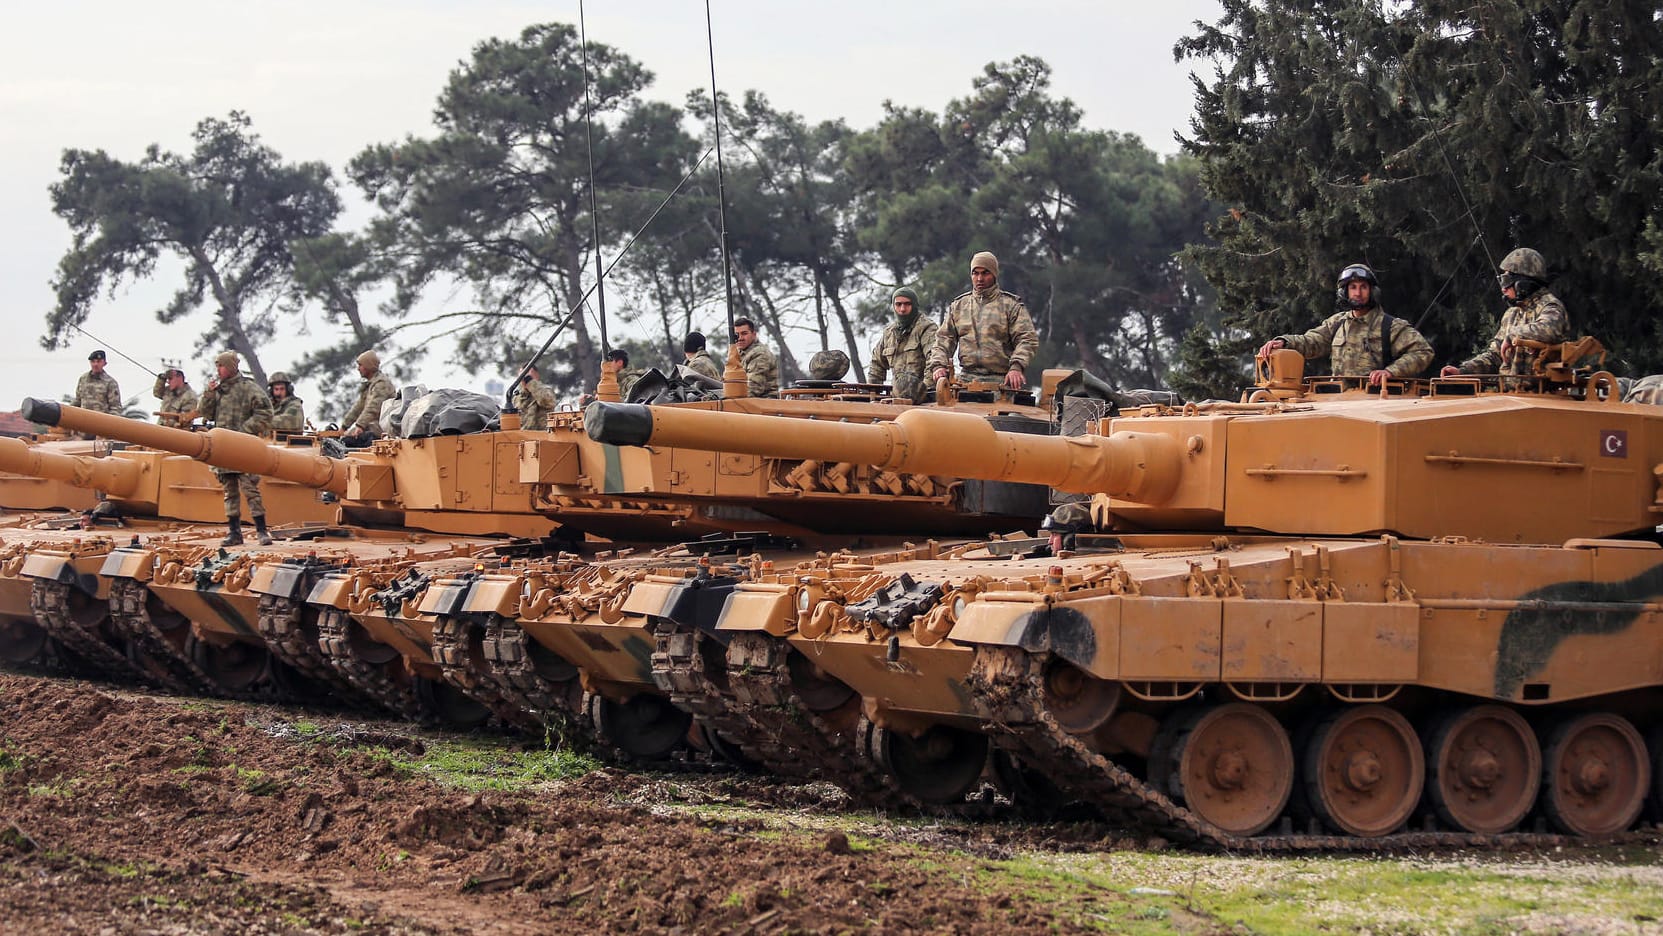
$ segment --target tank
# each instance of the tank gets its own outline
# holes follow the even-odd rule
[[[708,552],[767,548],[784,556],[806,547],[841,546],[912,530],[985,531],[1033,521],[1046,508],[1044,488],[874,471],[853,463],[806,464],[759,457],[715,457],[704,451],[622,449],[591,440],[578,413],[556,414],[549,428],[418,439],[386,439],[340,463],[283,451],[222,430],[194,434],[147,425],[138,430],[72,407],[26,403],[42,420],[171,450],[211,464],[260,472],[339,492],[339,518],[356,524],[456,532],[509,532],[544,540],[559,526],[560,541],[477,562],[416,557],[372,560],[349,547],[338,568],[319,570],[305,597],[331,664],[396,712],[443,712],[455,720],[490,712],[511,720],[530,714],[538,723],[591,739],[622,760],[651,761],[676,756],[686,743],[722,744],[696,725],[657,671],[652,615],[620,611],[630,590],[646,577],[690,574]],[[868,391],[859,398],[830,387],[815,398],[725,401],[693,407],[881,423],[901,411]],[[220,573],[215,556],[180,552],[146,559],[142,551],[112,555],[105,577],[139,583],[150,568],[165,570],[146,587],[154,595],[184,583],[185,572],[217,581],[259,581],[259,574]],[[1011,430],[1055,431],[1046,411],[987,391],[978,402],[973,391],[959,404]],[[196,607],[182,594],[166,600],[199,631],[225,612]],[[672,557],[633,555],[628,543],[674,543],[688,538],[699,544]],[[587,558],[575,554],[588,536],[622,541],[626,548]],[[222,685],[243,668],[234,660],[220,667]]]
[[[1100,421],[1078,437],[1009,434],[958,413],[921,406],[878,424],[789,421],[736,413],[594,403],[584,421],[597,441],[851,462],[888,470],[1039,484],[1090,499],[1091,528],[960,545],[838,552],[788,566],[730,565],[728,594],[700,627],[725,649],[723,673],[764,670],[791,650],[858,697],[855,749],[910,797],[954,803],[977,783],[993,749],[1009,787],[1094,806],[1114,823],[1191,846],[1262,851],[1492,844],[1509,837],[1541,842],[1620,835],[1659,806],[1663,694],[1663,552],[1658,543],[1663,417],[1655,407],[1621,404],[1583,342],[1534,380],[1393,381],[1375,391],[1354,380],[1300,378],[1298,361],[1281,358],[1243,402],[1145,408]],[[769,701],[710,687],[709,697],[742,720]]]

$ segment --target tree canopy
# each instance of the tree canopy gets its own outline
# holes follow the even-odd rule
[[[276,303],[291,285],[291,241],[326,234],[342,208],[329,169],[321,163],[286,164],[253,133],[247,115],[234,111],[225,119],[207,118],[192,133],[196,148],[187,156],[164,151],[153,144],[138,163],[123,162],[100,150],[67,149],[61,158],[61,179],[49,188],[54,211],[71,226],[72,247],[60,261],[52,283],[57,299],[41,344],[48,349],[60,347],[73,327],[85,322],[101,294],[113,294],[123,280],[148,278],[164,254],[183,260],[185,281],[156,316],[168,324],[206,305],[216,312],[213,322],[197,341],[198,354],[229,347],[241,355],[257,380],[266,379],[257,348],[276,329]]]
[[[1213,63],[1213,74],[1195,79],[1196,112],[1184,147],[1198,159],[1205,187],[1223,209],[1187,253],[1217,289],[1228,327],[1214,334],[1222,342],[1303,330],[1333,311],[1335,274],[1348,262],[1366,261],[1378,272],[1390,312],[1420,324],[1443,361],[1459,361],[1490,336],[1505,306],[1494,280],[1498,260],[1515,245],[1539,249],[1555,270],[1554,291],[1566,301],[1575,332],[1597,335],[1637,372],[1663,367],[1657,295],[1646,282],[1663,269],[1663,166],[1658,145],[1663,128],[1663,28],[1654,3],[1569,0],[1434,0],[1412,4],[1365,0],[1223,0],[1224,16],[1177,44],[1176,55]]]

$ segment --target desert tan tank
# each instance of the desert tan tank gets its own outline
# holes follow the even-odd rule
[[[1663,553],[1654,530],[1663,511],[1663,418],[1654,407],[1615,403],[1614,383],[1586,343],[1565,346],[1537,380],[1389,382],[1382,393],[1341,378],[1302,380],[1297,359],[1281,358],[1244,402],[1149,408],[1104,421],[1080,438],[1006,435],[955,413],[918,408],[879,425],[787,422],[733,414],[596,404],[585,422],[602,441],[858,462],[884,469],[1032,482],[1091,497],[1096,529],[1058,532],[1058,554],[1045,537],[948,548],[927,544],[885,555],[850,552],[740,578],[709,628],[727,642],[729,674],[785,643],[861,698],[863,753],[915,796],[951,802],[976,780],[990,745],[1010,754],[1018,775],[1095,806],[1114,821],[1188,844],[1258,850],[1495,843],[1498,836],[1613,836],[1633,827],[1656,793],[1663,749]]]

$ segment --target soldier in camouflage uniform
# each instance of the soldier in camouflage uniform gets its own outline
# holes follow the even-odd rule
[[[118,382],[105,371],[107,360],[104,350],[94,350],[88,357],[89,371],[78,379],[75,397],[75,405],[84,409],[114,415],[122,415],[123,409]]]
[[[1521,247],[1513,250],[1501,261],[1498,282],[1511,307],[1504,313],[1498,331],[1485,349],[1461,364],[1443,367],[1441,375],[1446,377],[1461,374],[1500,374],[1506,377],[1532,376],[1538,351],[1516,345],[1517,338],[1553,344],[1569,340],[1570,334],[1567,312],[1562,302],[1545,288],[1550,276],[1545,258],[1534,249]],[[1518,381],[1507,381],[1506,386],[1516,386]]]
[[[848,372],[850,361],[847,354],[839,350],[822,350],[811,357],[809,364],[809,378],[813,380],[833,382],[840,381]]]
[[[189,423],[198,411],[198,395],[189,386],[184,372],[178,367],[168,367],[157,377],[153,387],[153,395],[161,401],[158,414],[158,423],[166,426],[181,427]]]
[[[293,382],[285,372],[278,371],[271,374],[268,384],[273,410],[272,428],[278,433],[285,434],[305,432],[306,423],[302,399],[293,395]]]
[[[557,407],[556,397],[552,390],[540,381],[539,371],[534,364],[526,365],[520,384],[515,389],[514,401],[516,410],[520,413],[522,429],[547,429],[547,415]]]
[[[367,350],[357,357],[356,364],[363,381],[358,399],[345,415],[342,422],[345,432],[340,440],[348,447],[364,447],[381,435],[380,418],[382,404],[393,397],[397,391],[389,378],[381,371],[378,356],[373,350]]]
[[[740,361],[746,373],[750,397],[771,397],[777,394],[779,387],[779,364],[772,352],[759,342],[755,324],[749,318],[739,318],[734,323],[734,343],[740,350]]]
[[[866,382],[872,384],[882,383],[888,371],[894,370],[894,377],[891,383],[894,397],[921,404],[930,388],[925,381],[926,365],[937,340],[938,326],[934,321],[923,315],[917,293],[909,287],[900,287],[891,295],[895,319],[886,328],[872,351],[872,358],[867,368]]]
[[[253,379],[239,372],[239,358],[234,352],[225,351],[216,358],[217,378],[209,382],[199,399],[201,415],[219,427],[256,435],[264,435],[270,432],[273,413],[270,398]],[[214,473],[222,485],[226,515],[230,530],[221,545],[237,545],[243,542],[241,523],[241,499],[246,498],[250,514],[255,521],[257,541],[262,545],[269,545],[272,541],[267,528],[265,511],[256,474],[233,472],[215,468]]]
[[[940,329],[928,363],[934,380],[940,380],[950,374],[956,347],[963,375],[973,378],[1003,378],[1005,385],[1013,389],[1022,389],[1026,384],[1024,371],[1038,349],[1037,333],[1028,312],[1019,297],[997,288],[999,261],[989,251],[975,253],[971,263],[972,290],[955,298]]]
[[[1259,350],[1261,357],[1283,347],[1297,351],[1308,361],[1330,358],[1328,373],[1340,376],[1367,376],[1369,384],[1379,385],[1389,378],[1409,378],[1420,374],[1432,361],[1434,352],[1427,340],[1405,320],[1389,316],[1381,308],[1378,282],[1373,270],[1364,263],[1347,265],[1337,280],[1337,300],[1342,310],[1301,335],[1283,335],[1266,342]]]
[[[689,333],[684,342],[685,366],[704,376],[721,381],[722,365],[706,347],[706,338],[702,333],[695,331]]]

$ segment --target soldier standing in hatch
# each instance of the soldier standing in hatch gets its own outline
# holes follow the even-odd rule
[[[235,352],[225,351],[216,358],[217,377],[211,381],[200,396],[199,405],[202,416],[222,428],[262,436],[270,432],[273,413],[270,398],[253,379],[239,372],[239,359]],[[244,542],[241,525],[241,500],[245,498],[256,528],[256,538],[260,545],[270,545],[272,541],[267,528],[266,515],[259,487],[259,475],[213,468],[224,490],[224,502],[229,531],[220,545],[238,545]]]
[[[927,362],[937,340],[938,328],[935,322],[922,314],[918,294],[909,287],[900,287],[892,293],[894,321],[887,325],[872,353],[872,358],[867,368],[866,382],[872,384],[883,383],[887,371],[893,370],[892,391],[894,398],[921,403],[929,389],[925,380]]]
[[[286,373],[279,371],[272,374],[268,382],[273,410],[272,428],[279,433],[290,434],[304,432],[306,423],[302,399],[293,395],[293,382]]]
[[[158,413],[158,421],[161,425],[181,428],[189,423],[198,410],[198,394],[189,387],[185,374],[180,368],[168,366],[156,379],[152,395],[161,401]]]
[[[733,342],[740,350],[740,360],[747,377],[750,397],[771,397],[777,394],[779,387],[779,372],[778,363],[773,353],[760,342],[754,322],[748,318],[740,318],[734,321]]]
[[[540,381],[539,371],[533,363],[525,367],[523,378],[515,390],[514,401],[516,410],[521,414],[521,427],[527,429],[547,429],[547,415],[557,407],[557,400],[552,390]]]
[[[963,375],[973,378],[1002,378],[1006,387],[1019,390],[1026,386],[1025,369],[1039,348],[1037,334],[1028,312],[1019,297],[998,288],[998,259],[990,252],[982,251],[975,254],[971,262],[972,290],[956,297],[950,305],[946,319],[938,331],[936,343],[929,360],[933,380],[949,377],[956,347]]]
[[[1337,280],[1337,300],[1342,310],[1304,334],[1279,336],[1266,342],[1259,350],[1261,357],[1283,347],[1297,351],[1309,361],[1330,357],[1329,373],[1340,376],[1367,376],[1369,384],[1378,385],[1390,378],[1409,378],[1420,374],[1432,360],[1435,353],[1426,339],[1407,321],[1386,315],[1379,302],[1380,291],[1376,275],[1366,264],[1355,263],[1343,269]]]
[[[685,366],[702,375],[715,380],[721,381],[722,366],[707,348],[706,336],[699,332],[694,331],[687,334],[684,344]]]
[[[1499,265],[1498,283],[1510,306],[1503,316],[1498,330],[1487,347],[1460,365],[1445,366],[1440,373],[1445,377],[1466,374],[1499,374],[1509,377],[1532,377],[1538,351],[1515,344],[1518,339],[1554,344],[1568,340],[1570,335],[1567,312],[1562,302],[1545,288],[1550,279],[1545,258],[1535,249],[1520,247],[1509,253]]]
[[[348,447],[362,448],[381,435],[379,422],[382,404],[393,397],[397,391],[389,378],[381,371],[378,355],[372,350],[366,350],[357,357],[356,364],[363,381],[358,399],[345,415],[342,422],[345,431],[340,441]]]
[[[104,350],[95,350],[88,355],[89,371],[78,379],[75,397],[75,405],[83,409],[119,416],[122,412],[122,403],[118,382],[105,371],[107,360]]]

